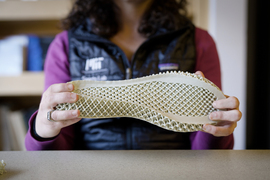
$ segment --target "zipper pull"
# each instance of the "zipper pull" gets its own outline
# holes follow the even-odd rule
[[[131,77],[131,70],[132,69],[128,68],[126,70],[126,79],[130,79]]]

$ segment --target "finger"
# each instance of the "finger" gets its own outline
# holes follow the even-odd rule
[[[43,97],[46,99],[47,103],[46,103],[49,109],[51,109],[57,105],[57,104],[64,103],[73,103],[77,101],[78,99],[78,95],[75,93],[65,92],[61,92],[63,93],[54,93]]]
[[[48,90],[53,93],[65,92],[69,92],[73,91],[74,87],[73,84],[69,83],[61,83],[59,84],[54,84],[50,86]]]
[[[222,126],[216,126],[207,124],[206,123],[203,127],[204,132],[206,132],[213,135],[217,137],[223,136],[227,136],[233,133],[234,130],[236,126],[236,123],[232,123]]]
[[[201,75],[199,76],[205,77],[204,74],[200,71],[196,71],[195,74],[197,75]]]
[[[63,121],[60,122],[62,127],[63,129],[63,127],[67,127],[71,125],[76,123],[82,119],[83,118],[74,118],[76,119],[72,119]]]
[[[82,119],[83,118],[74,118],[76,119],[71,119],[59,121],[53,122],[48,121],[48,123],[49,123],[51,127],[58,129],[63,129],[61,128],[67,127],[71,125],[76,123]],[[57,135],[58,133],[59,135],[59,131],[56,135],[45,136],[48,137],[53,137]]]
[[[225,99],[221,99],[213,102],[213,107],[219,109],[238,109],[240,104],[239,101],[236,97],[231,96]]]
[[[68,110],[66,111],[55,111],[51,113],[51,118],[56,121],[63,121],[70,120],[74,119],[79,118],[80,112],[79,110]]]
[[[212,112],[209,116],[210,120],[219,120],[230,121],[235,122],[240,120],[242,116],[242,113],[240,111],[236,110],[231,110],[229,111],[220,111]]]

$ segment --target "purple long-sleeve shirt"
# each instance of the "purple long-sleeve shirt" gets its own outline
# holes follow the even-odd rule
[[[67,31],[63,31],[63,32],[57,35],[54,40],[49,47],[45,63],[45,69],[44,67],[45,77],[45,87],[44,92],[50,85],[58,83],[63,83],[67,82],[71,80],[69,69],[68,51],[68,35]],[[221,88],[221,82],[220,67],[219,60],[215,44],[211,36],[205,31],[196,27],[195,37],[196,51],[197,55],[196,60],[196,66],[195,71],[199,70],[203,72],[206,78],[215,83],[219,87]],[[29,121],[29,129],[26,136],[25,140],[26,150],[49,150],[53,149],[58,150],[67,150],[74,149],[74,127],[70,126],[62,129],[59,135],[52,140],[44,141],[39,141],[35,139],[32,133],[33,120],[35,119],[37,112],[32,115]],[[191,149],[232,149],[234,144],[233,134],[225,137],[215,137],[207,133],[199,131],[200,132],[194,132],[190,134]]]

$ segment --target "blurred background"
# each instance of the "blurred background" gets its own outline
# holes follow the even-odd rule
[[[269,11],[270,5],[270,1],[256,0],[189,0],[188,13],[195,25],[208,31],[215,40],[220,58],[222,73],[222,87],[225,94],[238,97],[241,103],[240,110],[244,114],[235,131],[235,144],[234,149],[270,149],[270,131],[269,102],[269,81],[270,43],[269,30],[270,15]],[[62,31],[58,25],[60,20],[66,16],[72,5],[72,0],[0,0],[0,150],[8,151],[11,150],[25,150],[24,143],[24,137],[28,128],[28,120],[33,112],[37,110],[44,85],[43,64],[47,49],[56,34]]]

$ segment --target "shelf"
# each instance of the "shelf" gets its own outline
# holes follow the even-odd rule
[[[49,19],[54,20],[58,20],[65,17],[68,13],[70,10],[72,5],[72,1],[70,0],[47,0],[29,1],[11,0],[8,0],[4,1],[0,1],[0,19],[1,21],[24,20],[47,20]]]
[[[188,0],[188,5],[187,7],[188,13],[192,18],[192,20],[195,25],[196,26],[202,28],[206,30],[208,30],[208,25],[209,13],[208,15],[209,7],[209,0]]]
[[[0,39],[10,35],[29,34],[33,34],[42,36],[45,35],[55,35],[61,32],[62,30],[58,27],[60,22],[59,20],[35,20],[31,21],[0,21],[0,27],[4,27],[5,28],[0,28]],[[1,6],[1,2],[0,4]]]
[[[67,16],[72,6],[72,0],[44,0],[30,1],[10,0],[0,1],[0,39],[4,38],[7,36],[21,34],[25,34],[48,35],[54,35],[59,33],[63,30],[60,28],[60,20]]]
[[[0,76],[0,97],[7,96],[41,96],[43,92],[44,86],[44,73],[42,72],[23,72],[21,75],[17,76]]]

